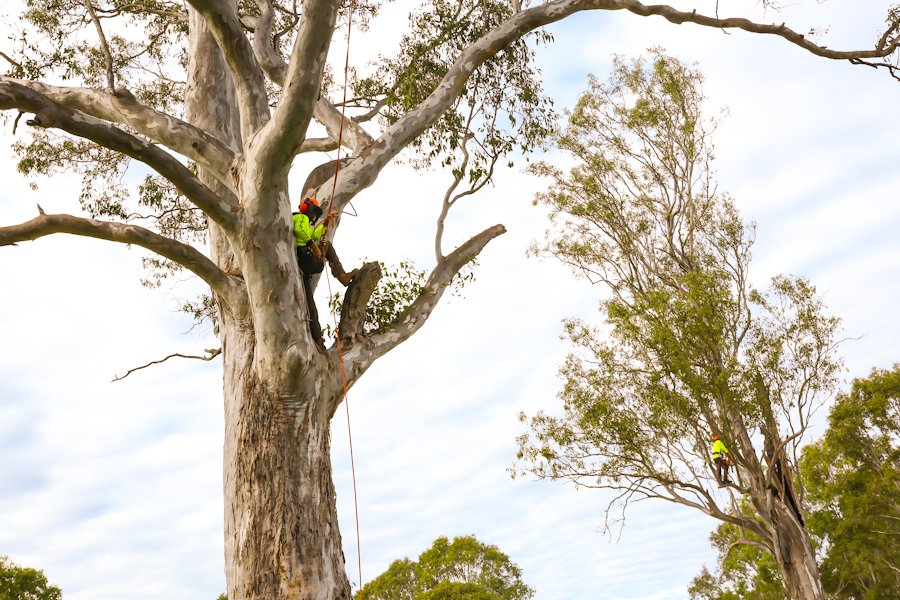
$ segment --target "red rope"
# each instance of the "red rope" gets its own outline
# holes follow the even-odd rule
[[[357,487],[350,415],[346,372],[336,313],[332,311],[335,327],[336,339],[340,363],[344,402],[346,414],[353,489],[357,546],[359,585],[359,599],[363,600],[362,585],[363,587],[362,570],[361,544]],[[350,43],[350,37],[352,29],[352,14],[355,2],[351,0],[348,11],[347,44],[344,72],[343,99],[341,109],[341,120],[339,130],[336,165],[331,198],[329,205],[329,211],[333,205],[336,192],[336,185],[340,168],[340,158],[347,100],[347,92],[349,73]],[[329,296],[331,296],[330,280],[328,280]]]

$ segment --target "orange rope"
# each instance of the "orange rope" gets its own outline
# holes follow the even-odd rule
[[[335,334],[340,362],[344,402],[347,420],[348,437],[353,487],[359,575],[359,599],[363,600],[362,585],[363,587],[362,570],[361,544],[359,520],[358,497],[353,447],[346,374],[342,348],[336,313],[331,311],[335,326]],[[347,99],[347,92],[349,73],[350,39],[352,28],[352,14],[355,2],[351,0],[348,11],[347,44],[344,73],[343,98],[341,109],[341,120],[339,130],[336,165],[331,199],[329,205],[329,211],[334,202],[337,181],[340,168],[340,157]],[[328,280],[329,296],[331,296],[330,280]]]

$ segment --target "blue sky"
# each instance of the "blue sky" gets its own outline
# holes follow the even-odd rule
[[[220,363],[173,360],[111,384],[116,374],[174,352],[196,354],[218,342],[176,311],[178,301],[198,290],[198,282],[186,276],[155,291],[140,287],[141,251],[97,241],[56,236],[0,251],[0,551],[19,563],[43,569],[69,600],[141,599],[212,600],[223,590]],[[522,567],[539,600],[596,599],[664,600],[686,598],[686,587],[703,563],[715,560],[706,538],[714,523],[688,509],[647,501],[628,507],[624,529],[602,534],[607,495],[598,491],[510,477],[520,411],[553,410],[561,382],[555,373],[568,348],[560,338],[563,317],[593,317],[602,291],[574,278],[554,261],[525,258],[525,247],[544,233],[544,217],[530,202],[541,183],[515,169],[501,172],[493,188],[453,210],[445,237],[448,247],[497,222],[509,230],[482,253],[476,281],[441,305],[421,332],[375,365],[351,391],[349,403],[358,481],[363,579],[375,577],[395,558],[416,556],[440,535],[472,534],[498,546]],[[882,72],[814,57],[779,39],[723,32],[616,13],[583,14],[550,28],[557,40],[538,57],[558,109],[572,104],[590,71],[605,79],[612,52],[631,57],[656,44],[704,71],[710,108],[727,105],[731,113],[716,133],[718,186],[733,196],[745,217],[758,225],[752,275],[758,286],[780,272],[811,278],[833,313],[842,318],[848,379],[897,362],[900,236],[900,176],[895,163],[900,138],[893,118],[900,84]],[[449,177],[440,173],[415,173],[398,164],[354,202],[360,217],[344,219],[337,241],[345,266],[373,258],[392,264],[409,258],[430,269],[433,228]],[[876,37],[886,8],[879,2],[803,1],[778,14],[760,16],[756,2],[723,3],[722,9],[807,29],[831,26],[822,42],[833,48],[868,48]],[[10,127],[4,129],[0,224],[20,223],[36,215],[36,202],[48,212],[77,212],[78,180],[63,177],[43,182],[35,192],[13,171]],[[346,418],[342,407],[333,426],[333,459],[344,545],[350,580],[358,580]],[[366,33],[354,37],[352,52],[364,58],[395,38],[405,21],[396,6]],[[675,2],[675,7],[708,12],[715,2]],[[383,201],[400,211],[395,221],[384,223]],[[306,175],[301,164],[293,173],[298,185]]]

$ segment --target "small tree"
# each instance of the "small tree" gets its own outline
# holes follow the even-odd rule
[[[534,249],[557,257],[592,282],[603,284],[608,296],[601,304],[606,331],[577,320],[567,321],[566,333],[581,353],[570,355],[563,366],[563,416],[540,413],[530,419],[531,433],[520,437],[521,470],[543,477],[571,480],[581,485],[619,490],[618,499],[657,498],[692,507],[751,534],[773,557],[791,598],[823,598],[823,592],[800,504],[803,488],[796,474],[797,450],[814,410],[834,386],[840,365],[834,353],[837,319],[826,316],[811,284],[799,278],[776,277],[765,295],[750,287],[748,270],[754,229],[744,224],[730,198],[717,192],[710,167],[715,121],[702,116],[701,74],[654,49],[647,61],[616,60],[613,74],[606,85],[591,78],[589,91],[580,97],[556,143],[576,160],[568,174],[542,162],[534,170],[552,181],[549,191],[538,195],[537,203],[551,211],[553,227],[545,244]],[[746,513],[709,489],[714,471],[710,456],[712,434],[722,436],[736,463],[740,494],[746,495]]]
[[[366,584],[362,590],[362,596],[370,600],[436,600],[440,599],[477,600],[526,600],[534,596],[534,590],[522,581],[520,568],[504,553],[495,546],[481,543],[473,536],[459,536],[450,541],[445,537],[438,537],[430,548],[423,552],[415,562],[407,558],[394,561],[385,572]]]
[[[61,600],[62,594],[60,588],[50,585],[43,571],[19,566],[11,561],[8,556],[0,555],[0,600]]]

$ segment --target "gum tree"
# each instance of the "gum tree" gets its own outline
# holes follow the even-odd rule
[[[534,170],[550,179],[550,188],[536,200],[551,212],[553,225],[546,242],[535,250],[554,256],[605,290],[602,329],[574,319],[567,323],[566,332],[577,349],[563,364],[562,415],[540,413],[530,419],[531,433],[519,438],[522,470],[540,477],[570,480],[580,485],[617,490],[624,505],[636,498],[656,498],[690,507],[731,525],[738,532],[737,543],[753,544],[771,555],[791,599],[819,599],[825,597],[802,509],[803,485],[797,470],[798,449],[814,412],[834,387],[841,363],[835,355],[837,319],[826,314],[809,281],[777,276],[766,293],[752,288],[749,273],[753,228],[742,221],[731,199],[717,189],[711,167],[715,121],[704,116],[700,73],[657,50],[645,61],[614,60],[614,72],[606,84],[592,78],[589,90],[580,97],[556,143],[575,160],[569,172],[541,163]],[[738,485],[717,494],[711,455],[711,436],[721,435],[734,461]]]
[[[503,231],[502,225],[491,226],[449,252],[442,247],[444,217],[458,200],[478,191],[490,178],[497,161],[512,149],[528,150],[546,134],[548,113],[530,60],[540,27],[586,10],[627,11],[635,15],[775,35],[819,56],[895,68],[898,18],[895,12],[872,49],[846,52],[820,47],[784,25],[767,25],[625,0],[555,0],[550,2],[434,1],[412,15],[409,32],[371,67],[360,66],[347,99],[342,100],[341,75],[326,67],[330,49],[351,17],[363,27],[380,6],[379,0],[128,0],[24,0],[19,32],[0,54],[10,67],[0,81],[0,106],[23,138],[17,145],[20,172],[36,177],[67,170],[83,174],[82,214],[39,214],[28,222],[0,227],[0,246],[62,233],[140,246],[155,254],[148,266],[159,274],[185,268],[209,285],[210,295],[190,306],[198,315],[215,316],[222,346],[224,413],[225,564],[229,599],[346,598],[350,593],[337,525],[329,452],[328,425],[342,397],[342,372],[349,387],[379,358],[421,329],[453,277]],[[367,264],[344,296],[339,331],[345,369],[341,369],[337,347],[323,348],[310,336],[290,228],[290,210],[299,195],[313,194],[338,213],[408,147],[426,162],[446,166],[452,181],[438,203],[434,266],[403,310],[389,312],[389,322],[370,318],[369,304],[381,273],[377,264]],[[340,143],[346,155],[339,169],[327,162],[309,173],[302,188],[289,193],[288,176],[296,157],[335,150]],[[139,163],[149,173],[133,195],[120,184],[128,162]],[[341,225],[338,218],[328,233],[332,238]]]

